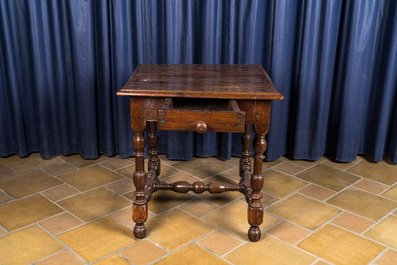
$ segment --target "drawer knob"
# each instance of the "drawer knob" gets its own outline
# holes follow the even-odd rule
[[[207,125],[204,121],[200,121],[196,123],[195,126],[195,130],[199,133],[203,133],[207,131]]]

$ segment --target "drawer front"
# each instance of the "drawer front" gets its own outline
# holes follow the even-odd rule
[[[201,133],[208,131],[225,132],[244,132],[244,112],[218,111],[189,110],[160,109],[158,115],[158,129],[161,130],[195,131]]]

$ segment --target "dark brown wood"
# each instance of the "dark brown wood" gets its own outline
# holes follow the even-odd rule
[[[205,185],[203,182],[195,182],[191,184],[186,181],[179,181],[174,183],[168,184],[155,184],[154,188],[155,191],[160,190],[171,190],[175,192],[182,193],[186,193],[192,191],[199,194],[207,191],[212,194],[222,193],[228,191],[242,191],[243,186],[239,185],[229,184],[225,184],[220,182],[212,181]]]
[[[248,236],[250,240],[254,242],[259,240],[261,237],[261,232],[259,226],[263,221],[263,207],[261,201],[262,196],[260,192],[263,186],[262,164],[265,157],[263,154],[266,149],[266,143],[265,136],[269,129],[270,113],[271,106],[269,101],[261,101],[256,104],[255,122],[253,126],[255,136],[253,144],[254,156],[253,155],[254,165],[253,173],[251,176],[251,180],[250,184],[252,191],[249,198],[248,221],[251,226],[249,229]]]
[[[263,220],[263,209],[260,192],[263,185],[262,164],[263,154],[266,149],[266,142],[265,137],[269,128],[271,100],[283,98],[261,66],[257,65],[139,65],[123,89],[119,91],[118,95],[131,96],[131,126],[135,134],[133,141],[135,152],[135,162],[136,166],[133,178],[136,188],[133,209],[133,219],[135,223],[134,234],[136,238],[143,238],[146,234],[145,222],[147,218],[148,210],[147,205],[153,192],[160,190],[168,190],[181,193],[186,193],[192,191],[196,193],[208,192],[214,194],[229,191],[238,191],[244,194],[248,205],[248,221],[250,225],[247,237],[252,241],[259,241],[261,234],[259,227]],[[240,183],[236,185],[213,182],[206,184],[202,182],[189,183],[184,180],[169,184],[160,183],[158,179],[160,172],[160,162],[157,149],[159,140],[156,130],[156,123],[159,130],[171,130],[194,131],[201,133],[209,131],[224,132],[243,132],[242,139],[242,149],[240,163]],[[148,140],[149,150],[148,173],[144,169],[144,149],[146,145],[145,131],[148,122],[149,127]],[[252,125],[255,136],[252,145],[254,151],[253,160],[253,171],[251,172],[250,150],[252,138],[249,130]]]
[[[157,122],[158,120],[158,111],[164,104],[165,99],[163,98],[144,98],[144,106],[146,113],[146,120],[148,121]]]
[[[253,124],[254,122],[255,117],[256,101],[250,100],[238,100],[238,105],[241,111],[243,111],[245,114],[245,120],[246,124]]]
[[[172,100],[166,100],[163,108],[159,110],[158,118],[159,122],[158,126],[159,130],[195,131],[201,133],[208,131],[225,132],[244,132],[244,118],[245,114],[238,107],[236,100],[210,100],[205,103],[207,104],[198,104],[197,100],[184,99],[183,102],[175,102]]]
[[[245,172],[249,172],[249,174],[251,170],[250,149],[251,145],[252,137],[250,133],[250,124],[245,124],[245,130],[241,138],[242,148],[240,163],[239,165],[240,169],[240,174],[241,182],[244,182],[245,177],[246,179]]]
[[[158,156],[158,152],[157,148],[159,143],[159,137],[157,134],[156,129],[157,125],[156,122],[149,122],[149,128],[148,141],[149,151],[148,172],[153,171],[155,175],[156,180],[158,181],[157,177],[160,173],[160,166],[161,166],[159,157]]]
[[[147,219],[148,213],[147,205],[147,201],[145,195],[146,173],[144,170],[144,155],[145,157],[144,149],[146,142],[145,137],[143,131],[135,131],[135,135],[133,139],[133,145],[135,149],[135,161],[136,167],[135,171],[133,175],[133,181],[136,188],[135,195],[136,198],[133,205],[132,216],[133,219],[136,224],[134,230],[134,234],[136,238],[144,238],[146,234],[146,229],[144,224]]]
[[[237,99],[262,100],[281,99],[284,98],[275,87],[267,74],[260,65],[250,64],[208,64],[204,65],[196,64],[165,64],[163,65],[143,64],[138,66],[136,70],[127,83],[118,93],[117,95],[155,97],[171,97],[210,98]]]

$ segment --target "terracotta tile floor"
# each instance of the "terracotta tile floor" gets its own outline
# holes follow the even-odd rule
[[[263,164],[265,182],[262,191],[262,200],[265,208],[262,239],[258,243],[247,242],[247,206],[242,194],[230,192],[218,195],[162,192],[155,193],[149,205],[149,217],[147,223],[148,235],[146,239],[137,241],[133,238],[131,214],[134,187],[132,179],[134,160],[103,156],[95,160],[83,160],[78,155],[57,157],[44,160],[37,153],[25,158],[14,156],[0,159],[0,265],[34,264],[41,265],[83,264],[110,265],[125,264],[277,264],[369,264],[378,265],[397,264],[397,166],[385,162],[371,163],[360,157],[352,163],[335,163],[324,157],[318,161],[296,161],[285,158]],[[173,182],[181,180],[208,182],[212,180],[233,183],[238,183],[238,157],[225,162],[214,158],[196,158],[191,161],[169,161],[162,154],[162,172],[160,179],[165,182]]]

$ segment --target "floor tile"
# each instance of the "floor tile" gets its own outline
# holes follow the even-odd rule
[[[296,164],[303,167],[311,167],[316,164],[318,164],[325,160],[326,158],[323,156],[318,160],[315,161],[307,160],[291,159],[289,158],[284,156],[279,159],[287,162]]]
[[[279,201],[279,199],[266,193],[262,192],[261,193],[262,197],[261,201],[264,207],[270,206],[271,205],[278,201]],[[246,201],[246,198],[244,197],[243,196],[242,201]]]
[[[4,203],[11,200],[13,199],[10,197],[5,193],[1,191],[0,192],[0,204]]]
[[[392,187],[382,194],[382,196],[393,200],[396,201],[397,201],[397,185],[396,185]]]
[[[286,162],[279,164],[273,167],[273,169],[277,170],[290,175],[294,175],[300,172],[301,172],[307,168],[298,165],[294,163]]]
[[[221,175],[225,176],[231,179],[237,181],[235,182],[239,182],[241,178],[240,179],[239,172],[239,167],[234,167],[225,171],[223,171]]]
[[[58,238],[89,263],[104,257],[135,242],[133,235],[133,231],[111,217],[106,217],[72,230],[57,236]]]
[[[76,171],[59,176],[59,178],[75,188],[81,191],[85,191],[123,178],[119,175],[98,165],[95,165],[90,167],[81,169]]]
[[[282,222],[274,226],[268,230],[267,229],[266,233],[274,236],[283,241],[291,244],[295,244],[310,234],[310,231],[300,227],[296,225],[286,221],[282,221]]]
[[[242,242],[227,234],[221,231],[218,230],[204,237],[197,241],[200,245],[214,253],[220,256],[221,256],[232,250],[242,244]]]
[[[375,195],[359,190],[351,189],[347,189],[338,194],[327,201],[327,203],[351,212],[369,219],[374,221],[378,221],[395,208],[397,207],[397,203]]]
[[[15,230],[31,224],[49,217],[53,215],[61,213],[63,210],[39,194],[36,194],[31,196],[9,202],[0,206],[0,223],[3,227],[9,231]]]
[[[129,159],[123,159],[117,156],[110,158],[110,159],[100,163],[102,165],[112,170],[117,170],[124,167],[129,166],[135,164]]]
[[[264,161],[262,165],[262,170],[270,169],[271,168],[283,162],[280,160],[276,160],[274,161]]]
[[[60,161],[56,158],[48,159],[42,159],[38,153],[35,153],[31,154],[27,157],[22,158],[16,155],[11,156],[6,159],[3,159],[2,162],[6,165],[11,168],[19,174],[23,174],[31,171],[35,171],[39,169],[59,162]]]
[[[17,173],[14,171],[7,167],[3,167],[1,168],[0,169],[0,180],[11,177],[11,176],[15,176]]]
[[[0,228],[0,236],[1,236],[7,233],[7,231],[1,227]]]
[[[58,201],[67,197],[69,197],[78,193],[80,192],[66,184],[64,184],[47,190],[42,192],[43,195],[53,201]]]
[[[250,226],[248,223],[247,215],[247,211],[248,207],[246,203],[238,200],[224,207],[217,210],[206,216],[201,219],[216,227],[242,240],[248,240],[248,230]],[[263,231],[265,230],[279,221],[279,219],[265,212],[264,211],[263,218],[263,224],[259,227]]]
[[[389,165],[395,167],[397,167],[397,163],[392,162],[390,159],[391,158],[385,157],[384,160],[383,160],[378,163],[381,163]]]
[[[173,251],[214,230],[213,227],[185,213],[178,209],[173,209],[150,219],[146,222],[147,228],[148,238],[157,243],[169,251]]]
[[[162,164],[165,164],[170,165],[174,164],[181,161],[177,160],[170,160],[167,158],[165,154],[159,154],[158,156]]]
[[[34,225],[4,236],[0,238],[0,260],[2,265],[25,265],[44,258],[60,251],[64,248],[57,240],[53,238],[47,233],[38,227]]]
[[[315,263],[312,265],[330,265],[330,263],[320,260]]]
[[[148,209],[153,212],[157,214],[160,213],[177,206],[183,203],[187,202],[195,197],[195,196],[189,193],[185,194],[181,193],[177,193],[170,191],[156,191],[152,196],[150,202],[149,200]],[[125,195],[128,199],[134,200],[135,198],[136,197],[132,194],[134,193],[130,193]]]
[[[347,171],[358,175],[359,175],[365,178],[377,181],[383,183],[387,185],[392,185],[397,182],[397,168],[393,167],[392,166],[380,163],[372,163],[367,161],[363,161],[358,164]]]
[[[312,256],[296,248],[284,243],[279,240],[267,235],[261,241],[257,242],[249,242],[238,248],[225,256],[225,259],[236,265],[244,265],[248,264],[253,265],[271,265],[275,264],[280,265],[291,265],[289,264],[300,265],[311,264],[317,259]]]
[[[63,160],[71,164],[76,167],[81,168],[89,166],[95,164],[103,162],[112,158],[104,156],[103,155],[98,158],[94,159],[84,159],[78,154],[74,154],[74,155],[59,157]]]
[[[350,174],[330,167],[326,166],[320,164],[301,173],[297,174],[297,178],[298,177],[311,182],[327,188],[336,191],[340,191],[345,188],[352,184],[360,179],[359,177]]]
[[[192,184],[193,183],[197,181],[202,181],[202,180],[189,174],[182,172],[180,172],[176,174],[171,176],[172,177],[164,178],[164,179],[166,182],[171,183],[179,181],[186,181]]]
[[[310,185],[299,191],[300,193],[308,196],[318,200],[323,201],[327,199],[336,194],[336,192],[313,184]]]
[[[297,194],[295,194],[267,208],[267,211],[283,218],[308,229],[313,230],[317,229],[327,221],[333,218],[341,212],[337,209],[328,205],[304,196]]]
[[[184,161],[173,164],[173,168],[174,167],[186,172],[202,179],[204,179],[214,175],[231,168],[233,166],[218,159],[210,157],[211,158],[195,158],[189,161]]]
[[[83,224],[84,223],[69,213],[62,213],[62,214],[52,217],[41,222],[40,221],[40,225],[41,225],[50,232],[55,235],[65,232],[65,231],[73,228]]]
[[[84,265],[85,263],[79,258],[68,250],[66,250],[43,260],[35,264],[36,265]]]
[[[101,187],[96,189],[80,194],[74,196],[60,201],[58,203],[75,215],[84,221],[87,222],[125,207],[132,204],[131,202],[124,198],[116,194],[105,188]]]
[[[68,163],[62,162],[58,162],[43,168],[45,171],[50,173],[56,176],[67,173],[71,172],[77,169],[77,168],[72,165]]]
[[[180,173],[180,171],[166,164],[162,163],[161,164],[161,168],[160,172],[159,179],[165,179],[170,177],[176,174]],[[120,169],[116,171],[120,174],[131,179],[133,179],[133,174],[135,170],[135,165],[131,165]],[[145,159],[144,167],[146,172],[148,171],[148,159]]]
[[[374,264],[379,265],[393,265],[397,264],[397,251],[388,249],[381,257],[380,257],[376,260]]]
[[[135,187],[133,181],[127,178],[124,178],[117,181],[111,183],[106,186],[108,188],[116,193],[122,195],[131,192],[135,191]]]
[[[354,187],[377,195],[381,193],[387,189],[388,187],[388,186],[368,179],[363,179],[353,185]]]
[[[128,166],[124,168],[117,170],[117,174],[118,173],[126,177],[127,177],[132,180],[133,178],[133,174],[135,170],[135,165],[131,166]]]
[[[393,216],[389,216],[376,225],[367,232],[365,234],[366,236],[384,244],[391,247],[395,249],[397,249],[397,217]]]
[[[324,160],[321,164],[328,166],[344,171],[353,166],[362,160],[361,156],[360,158],[359,156],[355,161],[351,162],[335,162],[328,159]]]
[[[135,224],[133,220],[132,219],[132,206],[130,206],[123,209],[112,214],[112,216],[120,221],[125,224],[129,226],[131,226]]]
[[[225,265],[230,264],[200,247],[194,244],[191,244],[187,246],[170,255],[165,257],[158,261],[152,264],[159,265],[171,265],[180,264],[185,262],[191,265],[211,265],[215,264],[220,265]]]
[[[94,263],[96,265],[131,265],[131,263],[130,263],[126,260],[117,254],[112,255],[104,259]]]
[[[62,181],[57,186],[43,187],[47,183],[40,180],[40,176],[31,178],[38,184],[38,189],[24,181],[8,185],[13,189],[33,189],[31,194],[16,198],[0,188],[0,245],[9,244],[2,240],[34,226],[47,236],[42,240],[37,240],[37,244],[47,244],[48,237],[62,245],[60,250],[49,254],[28,246],[31,255],[23,264],[90,264],[101,265],[152,264],[156,262],[178,264],[183,261],[204,263],[201,258],[194,261],[186,257],[186,247],[196,248],[187,255],[209,256],[211,263],[240,264],[225,260],[232,254],[242,249],[240,258],[246,263],[274,264],[295,263],[295,257],[303,253],[313,259],[312,265],[326,265],[350,263],[381,265],[396,264],[397,192],[394,171],[397,167],[386,162],[370,163],[359,157],[351,163],[335,163],[323,157],[316,162],[291,160],[285,157],[271,162],[263,162],[264,187],[261,193],[265,212],[262,237],[259,242],[249,244],[249,250],[259,244],[265,245],[257,251],[253,250],[244,251],[248,238],[247,204],[243,195],[237,192],[229,192],[213,195],[206,192],[200,195],[192,193],[182,194],[166,191],[155,193],[154,198],[149,205],[147,232],[149,238],[136,242],[133,233],[132,208],[134,185],[131,177],[135,169],[134,158],[105,157],[95,160],[84,160],[78,155],[70,157],[59,156],[53,159],[42,161],[38,153],[24,159],[18,157],[0,158],[0,181],[16,179],[41,171],[48,177],[58,180],[63,176],[89,168],[100,169],[106,176],[100,178],[100,184],[88,172],[85,177],[88,185],[95,184],[82,191]],[[199,162],[166,160],[164,155],[160,155],[164,175],[160,177],[163,183],[186,181],[190,183],[216,181],[237,184],[239,180],[239,157],[224,161],[213,158],[196,158]],[[58,206],[59,202],[76,198],[75,205],[84,205],[79,211],[90,216],[87,223],[67,209]],[[85,260],[68,245],[63,244],[59,239],[62,235],[73,235],[72,243],[94,261],[90,262]],[[125,232],[120,232],[111,225],[93,226],[89,229],[82,229],[105,218]],[[294,176],[294,169],[301,170],[298,175],[312,170],[312,179],[307,180]],[[300,249],[301,244],[317,236],[317,243],[311,244],[312,250]],[[266,209],[275,209],[284,203],[280,216]],[[13,250],[32,244],[30,239]],[[383,247],[381,252],[376,252],[371,244]],[[108,172],[117,176],[116,180],[108,180]],[[76,185],[84,185],[84,177],[80,181],[76,175]],[[294,187],[295,180],[306,185],[302,187]],[[311,232],[307,225],[321,227]],[[152,233],[160,237],[162,241],[154,241]],[[109,245],[101,246],[107,240],[106,235],[111,239]],[[202,177],[194,176],[189,172],[200,172]],[[254,252],[254,261],[245,253]],[[168,253],[162,242],[174,251]],[[124,244],[114,237],[125,237]],[[273,255],[265,260],[265,251]],[[329,213],[330,209],[336,210],[336,216]],[[11,168],[11,164],[22,173],[18,173]],[[281,177],[271,176],[276,171]],[[334,260],[327,259],[327,255],[332,256]],[[178,169],[172,165],[180,163]],[[162,253],[157,258],[157,250]],[[144,161],[147,169],[148,159]],[[220,168],[226,163],[226,169]],[[286,173],[280,171],[292,169]],[[332,169],[328,174],[325,169]],[[166,217],[171,212],[172,218]],[[4,263],[0,256],[0,264]],[[215,256],[220,259],[212,260]]]
[[[283,198],[291,194],[308,185],[309,183],[305,181],[298,179],[276,171],[272,170],[265,171],[262,191],[279,198]]]
[[[164,179],[176,174],[180,173],[180,171],[170,166],[163,164],[161,164],[161,168],[160,172],[159,179]]]
[[[230,160],[226,160],[225,162],[230,164],[234,166],[238,166],[237,167],[239,166],[241,157],[231,157],[231,159]],[[250,157],[251,162],[252,164],[252,160]]]
[[[298,244],[299,247],[321,258],[334,264],[349,265],[358,264],[356,265],[368,264],[386,248],[374,242],[347,231],[331,224],[328,224]]]
[[[28,173],[23,175],[10,178],[0,181],[0,187],[8,193],[17,198],[23,197],[34,193],[43,190],[59,185],[63,184],[61,181],[49,175],[43,171],[40,170]]]
[[[366,230],[374,224],[374,222],[368,220],[358,216],[345,212],[333,220],[332,223],[359,234],[360,234]]]
[[[218,206],[204,199],[200,198],[196,198],[180,206],[180,208],[189,213],[197,217],[200,217],[209,213],[213,211],[218,208]]]
[[[154,244],[148,240],[142,240],[132,246],[125,249],[120,252],[120,254],[132,262],[136,265],[145,265],[154,261],[162,257],[167,254],[168,254],[167,251],[166,251],[159,247]]]

